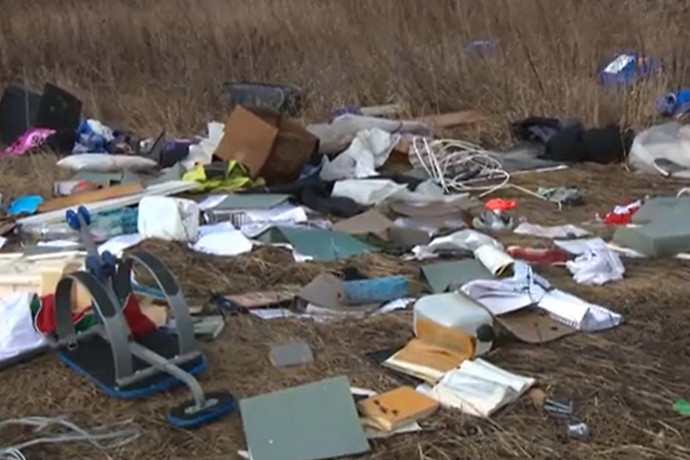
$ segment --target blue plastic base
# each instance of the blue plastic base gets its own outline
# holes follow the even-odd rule
[[[84,377],[90,381],[100,390],[109,396],[118,399],[136,399],[146,397],[183,386],[185,384],[174,377],[163,374],[150,385],[142,388],[130,389],[122,389],[116,388],[105,383],[87,372],[78,364],[62,353],[58,353],[59,359],[78,374]],[[195,361],[192,365],[187,367],[183,366],[184,370],[192,375],[196,376],[205,370],[208,364],[206,359],[202,356],[199,360]]]
[[[236,408],[236,399],[230,394],[223,391],[218,393],[210,393],[204,396],[208,399],[217,399],[217,404],[204,410],[191,414],[186,414],[185,409],[196,404],[193,400],[185,402],[185,403],[172,409],[166,414],[166,418],[171,425],[178,428],[187,429],[194,429],[213,422],[233,412]]]

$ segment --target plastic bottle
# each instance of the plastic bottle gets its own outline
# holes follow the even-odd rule
[[[424,296],[418,300],[414,307],[414,325],[415,333],[419,339],[431,344],[452,349],[452,343],[447,342],[452,339],[452,330],[471,336],[475,339],[475,356],[481,356],[490,350],[494,339],[493,328],[493,319],[490,313],[473,299],[460,292],[454,292]],[[421,322],[433,324],[433,327],[420,327]]]

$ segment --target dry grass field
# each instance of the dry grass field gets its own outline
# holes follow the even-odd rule
[[[176,135],[200,134],[209,120],[223,118],[226,111],[220,94],[223,81],[240,80],[292,83],[306,90],[305,120],[322,119],[343,103],[378,104],[405,100],[414,115],[477,108],[491,119],[462,135],[491,147],[508,143],[507,122],[530,114],[577,117],[594,126],[614,121],[637,129],[655,121],[654,98],[667,89],[690,83],[690,14],[679,0],[90,0],[0,0],[0,84],[21,83],[37,89],[48,79],[82,97],[88,115],[141,134],[155,134],[162,128]],[[491,354],[491,362],[536,378],[553,394],[576,400],[579,416],[589,423],[594,436],[586,441],[568,441],[563,425],[536,412],[526,399],[484,423],[443,410],[424,433],[376,441],[366,459],[391,460],[520,459],[577,460],[690,459],[690,420],[674,413],[670,406],[677,397],[690,397],[688,264],[684,261],[626,261],[626,281],[597,288],[577,286],[563,268],[539,268],[556,285],[625,314],[628,324],[603,334],[582,334],[541,347],[516,344]],[[281,321],[268,323],[248,318],[233,319],[219,340],[206,346],[211,368],[201,382],[210,389],[227,388],[242,397],[340,374],[348,375],[353,385],[381,390],[398,384],[362,357],[369,350],[397,345],[410,336],[410,316],[404,312],[366,321],[332,325]],[[188,434],[169,427],[162,416],[167,407],[185,397],[180,391],[136,403],[110,400],[67,370],[52,356],[0,373],[0,417],[67,414],[85,427],[130,416],[142,430],[142,439],[121,451],[103,453],[82,445],[51,446],[30,451],[33,458],[228,459],[245,446],[238,415]],[[288,253],[270,249],[233,259],[203,257],[177,247],[147,241],[177,272],[186,292],[203,297],[207,288],[231,291],[306,282],[328,267],[293,263]],[[569,171],[520,179],[524,186],[578,184],[586,195],[586,207],[558,214],[531,199],[519,196],[522,211],[538,223],[578,223],[626,199],[677,191],[681,184],[629,174],[621,166],[575,168]],[[596,68],[611,54],[624,50],[647,52],[662,60],[664,67],[660,75],[624,91],[612,92],[596,84]],[[57,174],[52,157],[33,156],[0,162],[0,192],[7,197],[34,190],[47,192]],[[309,366],[286,372],[275,370],[266,359],[267,346],[289,337],[300,337],[312,343],[317,360]],[[371,274],[392,273],[417,274],[418,267],[382,255],[351,262]],[[465,51],[469,39],[496,39],[500,52],[493,59],[483,59]],[[0,446],[14,441],[22,433],[0,432]],[[521,239],[521,243],[537,245],[544,241]]]

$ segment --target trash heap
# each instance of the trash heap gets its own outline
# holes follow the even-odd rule
[[[582,162],[608,163],[626,161],[641,171],[682,177],[690,167],[683,127],[675,122],[652,127],[636,135],[617,126],[587,128],[579,121],[534,116],[510,124],[517,146],[501,153],[442,135],[455,128],[481,123],[486,117],[474,110],[411,119],[402,105],[339,108],[328,122],[305,125],[297,119],[303,98],[298,88],[247,84],[229,85],[232,108],[224,123],[210,122],[203,138],[169,139],[164,132],[142,139],[81,116],[82,102],[64,90],[48,83],[40,96],[18,87],[8,87],[0,103],[0,140],[5,146],[1,156],[31,155],[46,148],[60,156],[57,167],[71,172],[72,178],[55,183],[53,196],[4,196],[0,264],[0,370],[20,372],[14,365],[44,353],[56,353],[65,364],[111,397],[136,399],[187,384],[193,397],[187,403],[170,409],[166,417],[173,426],[195,428],[225,416],[241,417],[247,447],[239,454],[254,460],[332,458],[369,452],[371,439],[422,430],[440,407],[486,419],[527,394],[539,409],[563,422],[566,435],[586,440],[591,430],[572,402],[554,399],[536,378],[491,363],[491,352],[509,339],[537,346],[574,334],[591,334],[619,326],[625,319],[609,306],[597,304],[552,285],[538,270],[539,263],[564,267],[580,285],[599,286],[625,278],[624,257],[682,257],[690,251],[689,200],[685,188],[675,196],[640,197],[581,223],[552,226],[520,217],[520,197],[537,197],[546,208],[561,209],[582,205],[588,192],[575,186],[529,189],[512,182],[519,174],[545,174]],[[194,377],[209,366],[196,340],[222,342],[224,326],[237,315],[251,315],[263,321],[281,319],[338,323],[408,310],[411,339],[393,350],[373,350],[365,358],[401,383],[378,392],[353,386],[344,375],[235,401],[228,388],[204,394]],[[175,274],[156,255],[137,248],[148,239],[171,241],[210,257],[236,257],[270,245],[290,251],[295,262],[329,263],[381,252],[419,266],[418,280],[398,273],[372,278],[355,269],[323,272],[305,284],[236,293],[216,292],[188,304]],[[309,343],[300,339],[271,347],[268,356],[274,367],[303,366],[320,359]],[[502,244],[506,234],[536,236],[550,243],[539,248]],[[602,228],[615,229],[610,242],[597,236]]]

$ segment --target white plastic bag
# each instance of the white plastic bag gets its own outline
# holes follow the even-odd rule
[[[151,159],[138,156],[97,153],[86,153],[82,154],[76,154],[68,156],[58,161],[57,165],[62,168],[78,171],[84,170],[98,172],[119,172],[126,171],[137,172],[155,169],[157,166],[157,162]]]
[[[138,222],[138,230],[143,238],[156,238],[177,241],[196,241],[199,230],[199,207],[194,201],[176,198],[159,196],[147,196],[142,199],[139,205]]]

